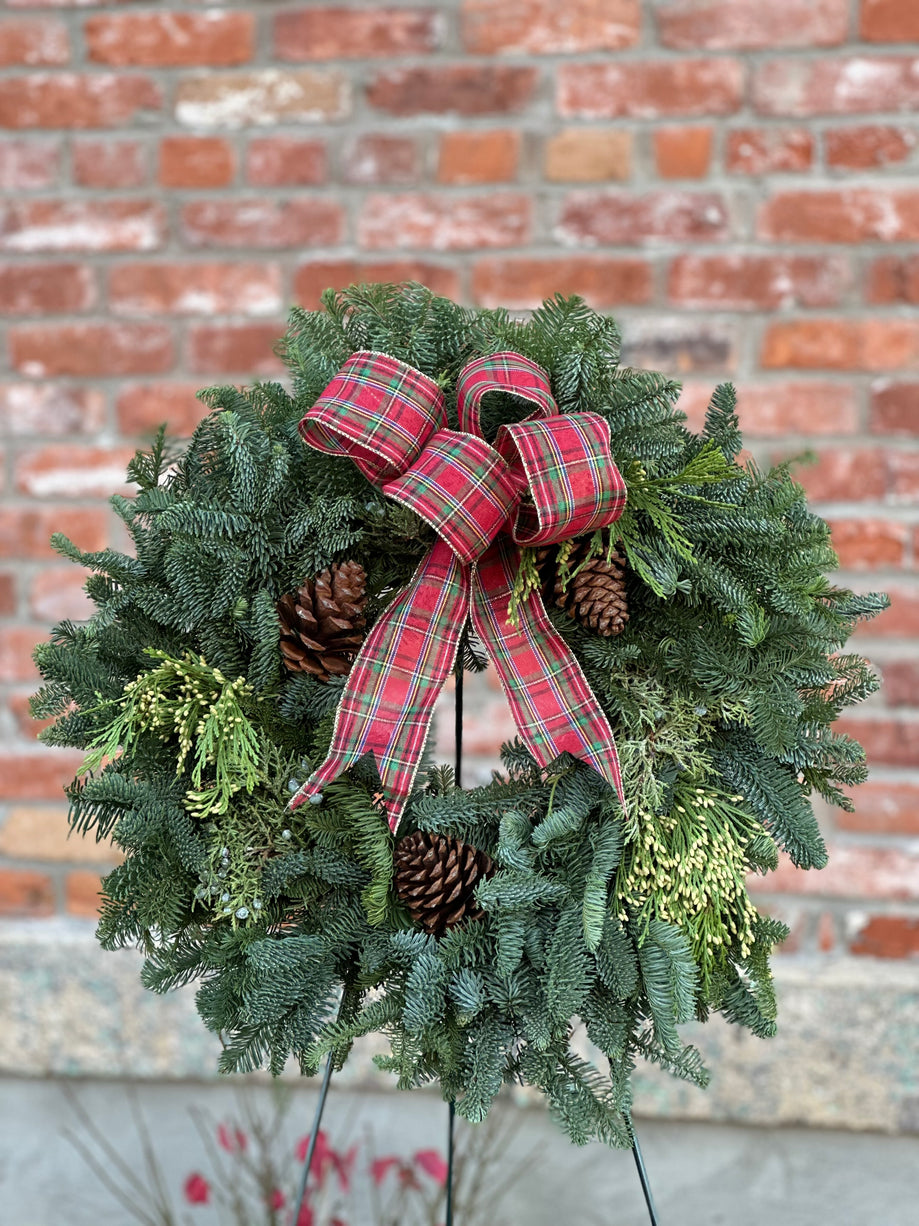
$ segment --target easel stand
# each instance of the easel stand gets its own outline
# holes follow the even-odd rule
[[[333,1068],[333,1057],[331,1052],[326,1061],[315,1115],[302,1175],[300,1188],[293,1219],[293,1226],[297,1226],[305,1197],[309,1175],[330,1085]],[[457,787],[461,787],[463,736],[463,666],[459,661],[456,672],[455,699],[455,781]],[[454,1144],[455,1122],[455,1105],[451,1100],[448,1110],[446,1201],[445,1212],[445,1226],[453,1226]],[[649,1216],[650,1226],[659,1226],[642,1153],[637,1135],[633,1131],[633,1141],[632,1150]]]

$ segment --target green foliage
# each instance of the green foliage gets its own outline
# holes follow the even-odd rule
[[[199,1013],[223,1043],[222,1070],[281,1069],[291,1056],[311,1075],[328,1051],[340,1067],[356,1038],[382,1032],[391,1048],[377,1059],[406,1088],[435,1081],[468,1120],[482,1119],[503,1083],[537,1086],[572,1140],[629,1144],[632,1062],[645,1058],[701,1086],[708,1078],[696,1051],[680,1042],[679,1025],[716,1011],[764,1036],[776,1025],[768,956],[785,930],[753,909],[745,874],[774,868],[780,846],[802,867],[820,867],[826,855],[809,797],[849,806],[845,789],[865,777],[861,747],[831,729],[841,711],[877,686],[863,658],[840,651],[858,621],[883,609],[886,598],[834,589],[825,574],[836,564],[825,523],[811,513],[786,464],[767,472],[742,464],[733,388],[716,389],[701,436],[690,432],[676,406],[680,386],[661,374],[621,368],[617,326],[576,299],[553,298],[523,323],[502,311],[469,311],[416,286],[366,286],[324,296],[323,311],[295,310],[282,348],[293,384],[211,389],[201,395],[211,410],[183,449],[158,436],[129,466],[137,495],[112,499],[134,548],[85,554],[60,535],[55,547],[86,569],[96,612],[86,624],[61,623],[35,654],[45,684],[33,700],[35,715],[56,720],[43,739],[86,751],[85,769],[68,790],[74,830],[117,843],[125,857],[107,878],[98,936],[107,948],[137,943],[146,955],[142,980],[156,992],[197,981]],[[550,616],[581,664],[617,735],[626,797],[625,810],[598,776],[566,756],[543,772],[518,741],[503,747],[504,775],[463,792],[446,766],[421,771],[403,826],[461,838],[491,855],[497,871],[476,890],[484,917],[436,938],[416,930],[392,890],[394,841],[378,808],[373,764],[360,762],[325,791],[323,804],[287,811],[288,799],[324,755],[343,684],[285,673],[278,653],[277,599],[330,563],[354,558],[366,568],[371,623],[410,576],[432,542],[431,529],[366,481],[353,465],[304,447],[296,425],[347,356],[362,347],[412,362],[439,383],[456,426],[455,377],[469,358],[511,347],[545,368],[561,411],[604,415],[630,496],[622,519],[591,542],[592,551],[625,550],[631,619],[621,636],[601,640],[555,609]],[[488,396],[482,409],[486,434],[529,411],[514,395]],[[575,1053],[574,1020],[609,1064],[604,1072]],[[522,604],[539,578],[526,552],[515,594]],[[481,650],[465,636],[461,666],[481,668]]]

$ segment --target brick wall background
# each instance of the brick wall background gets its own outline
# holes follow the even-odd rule
[[[846,724],[867,745],[875,771],[855,814],[826,817],[832,864],[820,875],[782,871],[770,881],[770,902],[793,922],[792,950],[898,959],[919,952],[919,262],[919,5],[913,0],[397,0],[394,4],[178,3],[8,0],[0,18],[0,611],[0,915],[92,915],[104,850],[67,839],[59,791],[79,757],[36,747],[27,711],[32,647],[55,619],[85,614],[80,575],[49,552],[49,532],[62,527],[84,548],[100,548],[115,530],[105,505],[132,450],[164,419],[181,435],[198,420],[197,386],[276,373],[271,347],[292,301],[313,304],[324,285],[409,276],[475,304],[527,309],[555,290],[578,293],[621,318],[631,362],[672,370],[685,379],[685,409],[697,421],[713,384],[727,376],[737,381],[750,449],[763,460],[813,446],[821,458],[802,478],[832,527],[847,582],[891,590],[895,605],[857,640],[884,673],[885,693]],[[468,747],[485,761],[506,722],[496,695],[484,690]]]

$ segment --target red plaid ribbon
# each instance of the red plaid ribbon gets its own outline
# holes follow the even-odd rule
[[[421,372],[385,354],[361,351],[352,355],[299,424],[304,442],[321,452],[350,457],[369,480],[431,524],[440,536],[408,585],[374,624],[348,677],[337,714],[330,753],[289,803],[294,809],[369,751],[374,753],[391,827],[395,831],[412,787],[429,729],[437,697],[454,664],[461,634],[468,616],[494,663],[522,739],[542,767],[566,751],[586,761],[623,794],[618,758],[610,726],[578,663],[551,624],[537,592],[528,597],[514,626],[507,613],[520,558],[519,546],[550,544],[610,525],[624,510],[627,489],[611,457],[609,424],[595,413],[560,415],[542,368],[515,352],[475,360],[463,368],[457,386],[460,431],[449,430],[440,386]],[[506,391],[534,405],[527,420],[499,428],[493,447],[482,436],[479,411],[484,394]]]

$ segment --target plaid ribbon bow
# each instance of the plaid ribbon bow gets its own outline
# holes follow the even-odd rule
[[[610,454],[610,427],[599,414],[560,414],[542,369],[518,353],[505,352],[470,362],[456,383],[460,431],[449,430],[441,387],[421,372],[385,354],[363,351],[352,355],[299,424],[305,443],[324,453],[348,457],[387,496],[412,509],[435,529],[439,537],[407,586],[373,626],[350,673],[338,709],[330,753],[289,803],[294,809],[370,750],[375,754],[391,828],[395,830],[412,787],[439,692],[452,669],[467,616],[496,667],[522,740],[543,767],[566,751],[586,761],[623,794],[618,758],[610,726],[578,663],[550,623],[538,593],[533,593],[519,611],[518,625],[509,621],[508,606],[520,560],[519,545],[547,545],[604,527],[618,518],[625,506],[626,486]],[[491,391],[511,393],[534,406],[527,420],[500,427],[493,446],[484,440],[480,423],[481,398]]]

